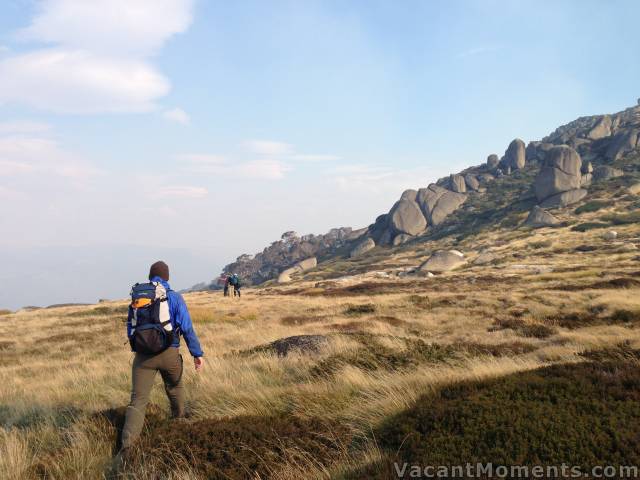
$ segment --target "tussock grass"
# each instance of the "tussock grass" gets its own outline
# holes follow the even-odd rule
[[[190,420],[174,427],[167,419],[168,407],[160,381],[151,392],[152,407],[147,422],[146,439],[159,438],[163,431],[179,431],[170,447],[178,453],[156,463],[159,451],[137,459],[124,470],[123,479],[175,478],[192,479],[212,477],[214,469],[240,465],[260,472],[263,478],[289,480],[304,478],[376,478],[388,465],[390,452],[398,447],[382,426],[402,417],[413,436],[419,426],[407,412],[447,391],[456,396],[456,386],[469,381],[475,385],[471,392],[478,409],[491,407],[484,399],[498,391],[499,407],[510,410],[505,391],[528,392],[516,380],[550,364],[570,365],[587,360],[632,362],[640,345],[640,282],[635,252],[611,252],[598,230],[574,232],[567,226],[551,231],[504,231],[486,226],[500,217],[487,210],[487,225],[396,249],[392,257],[381,251],[359,261],[333,260],[325,272],[321,263],[313,274],[334,278],[349,273],[349,278],[246,290],[240,301],[207,292],[184,295],[208,361],[202,374],[195,375],[184,346],[185,380]],[[0,331],[0,478],[106,478],[118,437],[118,414],[129,400],[131,354],[125,342],[123,318],[128,304],[124,301],[92,306],[68,306],[11,313],[11,321],[22,325],[19,337],[7,330]],[[373,280],[356,272],[416,267],[435,248],[460,248],[465,254],[487,248],[498,253],[499,261],[488,265],[473,265],[429,279],[412,277]],[[285,357],[255,348],[293,335],[324,335],[328,344],[314,353],[291,353]],[[441,416],[431,424],[443,445],[456,439]],[[623,242],[640,237],[636,223],[615,226]],[[227,458],[202,439],[220,435],[230,451]],[[527,186],[515,177],[508,189],[516,197]],[[442,401],[436,413],[466,414]],[[196,461],[188,455],[196,437],[203,450]],[[517,203],[511,212],[514,218],[522,216],[529,207]],[[226,443],[230,438],[243,438],[244,450]],[[600,212],[584,212],[580,218],[591,223]],[[590,252],[575,252],[576,245],[594,246]],[[570,392],[569,376],[558,380]],[[545,409],[534,403],[530,411],[539,413]],[[478,425],[469,420],[470,435]],[[504,202],[490,193],[489,201]],[[298,439],[287,444],[289,433]]]

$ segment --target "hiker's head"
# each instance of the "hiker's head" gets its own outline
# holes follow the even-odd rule
[[[149,273],[149,280],[157,276],[161,278],[166,281],[170,280],[169,279],[169,267],[164,261],[158,261],[151,265]]]

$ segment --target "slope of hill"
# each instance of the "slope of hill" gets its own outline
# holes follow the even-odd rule
[[[633,123],[621,119],[614,135],[582,142],[606,117],[594,117],[560,128],[546,140],[561,141],[574,146],[533,145],[542,159],[521,161],[519,141],[501,161],[462,172],[478,177],[489,171],[494,178],[474,191],[454,192],[459,179],[444,179],[430,191],[465,195],[465,200],[441,221],[406,192],[400,202],[418,204],[410,217],[427,226],[415,235],[395,232],[408,216],[391,214],[381,232],[394,231],[390,245],[380,241],[380,222],[326,254],[315,267],[292,272],[286,284],[272,280],[247,290],[240,301],[209,290],[184,295],[207,358],[205,370],[197,376],[185,361],[185,379],[190,419],[176,424],[168,419],[169,408],[159,384],[153,391],[144,434],[119,479],[361,479],[414,478],[427,467],[481,462],[499,465],[553,468],[566,463],[591,476],[593,467],[612,466],[618,479],[633,474],[622,469],[638,464],[640,403],[640,157],[637,146],[611,158],[606,155]],[[125,301],[88,306],[69,306],[1,315],[0,322],[21,327],[19,336],[7,327],[0,332],[0,479],[108,478],[128,398],[131,354],[124,343]],[[587,192],[571,205],[539,208],[550,197]],[[375,243],[368,251],[352,251],[366,237]],[[638,108],[619,115],[632,120]],[[403,242],[392,243],[398,235],[412,235]],[[549,195],[549,183],[560,192]]]
[[[620,177],[629,185],[639,180],[640,165],[637,158],[640,141],[640,105],[615,114],[583,117],[559,128],[541,141],[532,141],[526,147],[522,140],[514,139],[500,159],[496,154],[489,155],[485,164],[469,168],[419,190],[406,190],[387,214],[382,214],[366,230],[334,229],[326,235],[298,237],[290,232],[255,256],[245,254],[224,268],[224,273],[237,272],[253,285],[278,278],[280,273],[307,258],[316,257],[320,264],[341,258],[361,255],[375,247],[397,247],[408,242],[424,242],[445,235],[462,235],[497,226],[515,226],[524,212],[538,204],[545,209],[554,209],[585,200],[585,195],[593,195],[603,188],[601,182]],[[567,155],[574,156],[572,168],[576,171],[567,173],[557,166],[544,169],[545,162],[554,161],[551,157],[559,155],[553,148],[562,145],[572,148]],[[573,161],[566,158],[555,158],[560,163]]]

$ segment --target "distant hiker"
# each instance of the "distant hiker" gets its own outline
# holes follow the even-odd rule
[[[152,265],[148,276],[150,283],[137,284],[133,286],[131,294],[132,300],[129,310],[127,322],[127,333],[132,350],[135,354],[132,369],[132,384],[131,401],[127,408],[125,422],[122,433],[122,448],[125,452],[138,438],[143,426],[145,413],[156,372],[160,372],[171,407],[173,418],[180,418],[185,416],[185,397],[182,380],[183,368],[183,359],[179,352],[180,336],[184,337],[189,351],[194,359],[195,370],[200,371],[203,367],[203,353],[186,305],[181,295],[171,289],[168,283],[169,277],[169,266],[160,260]]]
[[[240,278],[235,273],[227,277],[225,284],[224,291],[224,296],[229,296],[229,285],[233,286],[234,290],[233,293],[235,298],[236,294],[240,299],[241,295],[241,283]]]

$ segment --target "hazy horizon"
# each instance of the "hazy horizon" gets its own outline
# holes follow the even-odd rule
[[[212,279],[241,253],[257,253],[287,230],[320,234],[339,226],[363,227],[388,210],[404,189],[422,187],[442,176],[483,162],[490,153],[502,154],[513,137],[534,141],[580,116],[615,112],[635,104],[639,96],[640,62],[635,61],[640,41],[635,33],[640,3],[633,1],[521,1],[470,0],[454,2],[280,1],[207,2],[188,0],[114,0],[11,0],[0,5],[0,257],[2,261],[0,309],[125,297],[131,284],[145,277],[149,263],[163,257],[172,266],[172,284],[177,290]]]

